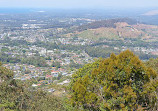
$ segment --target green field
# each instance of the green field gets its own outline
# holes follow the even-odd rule
[[[116,39],[114,40],[119,39],[119,36],[116,34],[108,30],[104,29],[100,29],[92,30],[94,29],[89,29],[87,30],[86,30],[78,34],[77,35],[77,36],[82,38],[95,40],[104,39]]]

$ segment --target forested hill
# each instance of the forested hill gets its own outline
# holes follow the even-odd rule
[[[87,24],[80,26],[77,28],[77,31],[83,31],[89,29],[94,29],[104,27],[106,27],[109,28],[107,27],[116,28],[115,22],[116,23],[121,22],[125,22],[129,24],[129,25],[133,25],[137,23],[137,21],[133,19],[127,18],[116,18],[118,19],[113,19],[105,20],[97,21]]]

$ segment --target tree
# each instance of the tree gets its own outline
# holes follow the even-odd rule
[[[61,66],[60,62],[56,61],[53,61],[52,66],[53,67],[60,68]]]
[[[146,92],[145,92],[148,98],[148,102],[149,100],[151,104],[152,102],[152,110],[158,110],[158,76],[157,78],[153,80],[153,78],[150,83],[146,84],[145,89],[146,87]],[[150,58],[152,59],[150,59],[146,62],[145,63],[148,67],[152,67],[157,73],[158,75],[158,58],[156,59]]]
[[[74,68],[78,69],[82,67],[82,65],[80,64],[75,63],[73,60],[71,60],[69,66],[70,68]]]
[[[62,105],[62,100],[58,97],[52,96],[54,95],[49,95],[45,92],[41,90],[31,90],[31,89],[28,84],[30,84],[30,80],[27,84],[20,82],[22,81],[17,81],[13,79],[13,72],[10,70],[2,66],[1,62],[0,64],[0,111],[27,111],[25,110],[32,111],[58,111],[65,110],[63,104]]]
[[[109,111],[112,110],[116,111],[127,110],[136,110],[140,108],[147,109],[151,109],[155,108],[154,103],[156,103],[157,97],[156,93],[152,93],[149,89],[152,88],[152,91],[156,92],[158,84],[156,82],[157,73],[150,67],[146,66],[145,65],[138,57],[134,55],[131,51],[127,50],[127,51],[122,52],[118,55],[113,54],[108,58],[104,59],[104,58],[100,59],[95,62],[94,63],[85,65],[84,67],[80,69],[74,74],[73,75],[70,87],[71,91],[71,102],[73,106],[83,107],[84,109],[93,110],[105,110]],[[153,87],[153,82],[157,84]]]
[[[154,59],[152,58],[150,59],[146,62],[144,63],[148,66],[151,67],[156,71],[157,71],[158,74],[158,58]]]
[[[22,88],[19,86],[18,85],[13,78],[13,72],[10,70],[2,66],[2,63],[0,66],[0,110],[14,110],[16,109],[16,105],[20,104],[19,103],[19,101],[17,101],[18,97],[22,91]]]

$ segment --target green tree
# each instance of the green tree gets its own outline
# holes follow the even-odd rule
[[[151,104],[152,106],[152,110],[158,110],[158,76],[156,79],[152,79],[151,82],[145,85],[145,90],[146,88],[145,94],[147,95],[148,101],[151,101],[149,102],[153,104]],[[157,73],[158,75],[158,58],[156,59],[150,58],[152,59],[150,59],[146,62],[145,63],[148,67],[152,67]]]
[[[71,91],[71,102],[73,106],[78,106],[79,108],[81,107],[85,109],[91,110],[95,110],[120,111],[124,110],[126,111],[137,110],[140,108],[147,109],[151,109],[151,110],[155,107],[154,104],[156,103],[157,97],[156,93],[152,93],[152,92],[156,92],[158,84],[157,84],[153,87],[152,83],[156,83],[155,78],[156,80],[157,74],[151,67],[145,66],[145,65],[138,57],[134,55],[131,51],[127,50],[127,51],[122,52],[118,55],[113,54],[108,58],[104,59],[100,59],[94,63],[85,65],[84,67],[80,69],[74,74],[73,75],[70,87]],[[152,91],[148,89],[152,88]]]
[[[16,105],[20,104],[18,103],[20,102],[16,100],[18,100],[18,94],[19,96],[22,91],[22,88],[18,86],[18,85],[14,79],[13,78],[13,72],[10,70],[2,66],[2,63],[0,66],[0,110],[16,110]]]
[[[49,94],[49,95],[45,92],[41,90],[32,90],[29,85],[30,85],[30,81],[27,81],[29,82],[25,84],[24,82],[14,80],[13,77],[13,72],[10,70],[2,66],[1,62],[0,64],[0,111],[38,111],[64,111],[66,110],[63,105],[62,103],[62,99]]]
[[[53,61],[52,66],[53,67],[60,68],[61,66],[60,62],[56,61]]]
[[[158,74],[158,58],[154,59],[152,58],[145,62],[145,63],[148,67],[152,67],[155,71],[157,71]]]

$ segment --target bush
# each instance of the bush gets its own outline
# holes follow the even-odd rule
[[[71,91],[71,102],[73,106],[81,107],[85,109],[92,110],[108,110],[106,111],[115,110],[119,111],[124,110],[136,110],[141,107],[141,108],[146,109],[153,109],[156,107],[155,105],[157,98],[158,100],[156,93],[152,93],[158,91],[157,89],[158,85],[158,81],[156,80],[157,74],[151,67],[145,66],[143,62],[129,50],[126,51],[122,52],[118,55],[113,54],[108,58],[104,59],[100,59],[94,63],[85,65],[84,67],[80,69],[74,74],[73,75],[70,87]],[[148,89],[152,89],[152,91],[150,90]]]

